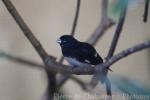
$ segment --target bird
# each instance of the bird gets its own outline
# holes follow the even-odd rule
[[[93,66],[103,63],[103,60],[101,56],[99,55],[94,47],[88,43],[84,42],[81,42],[76,39],[71,35],[62,35],[58,40],[57,38],[57,43],[59,44],[61,48],[62,54],[69,64],[73,66],[73,67],[77,67],[82,66],[89,65]]]

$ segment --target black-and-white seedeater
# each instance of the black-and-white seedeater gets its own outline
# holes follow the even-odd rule
[[[64,57],[68,62],[70,64],[74,67],[82,66],[87,65],[97,65],[104,62],[103,61],[103,60],[97,52],[94,47],[89,44],[85,42],[81,42],[74,38],[73,36],[69,35],[64,35],[60,37],[57,41],[57,43],[59,43],[61,47],[62,53]]]

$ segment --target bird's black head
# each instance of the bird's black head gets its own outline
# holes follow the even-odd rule
[[[59,43],[61,47],[70,48],[76,47],[78,42],[73,36],[69,35],[64,35],[60,37],[57,41],[57,43]]]

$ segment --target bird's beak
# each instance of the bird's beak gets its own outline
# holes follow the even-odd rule
[[[57,43],[59,43],[60,45],[61,41],[60,39],[59,39],[57,39]]]

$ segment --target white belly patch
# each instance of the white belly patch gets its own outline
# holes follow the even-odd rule
[[[82,66],[87,64],[85,64],[80,62],[76,59],[75,58],[65,57],[65,58],[68,62],[70,64],[73,66]]]

